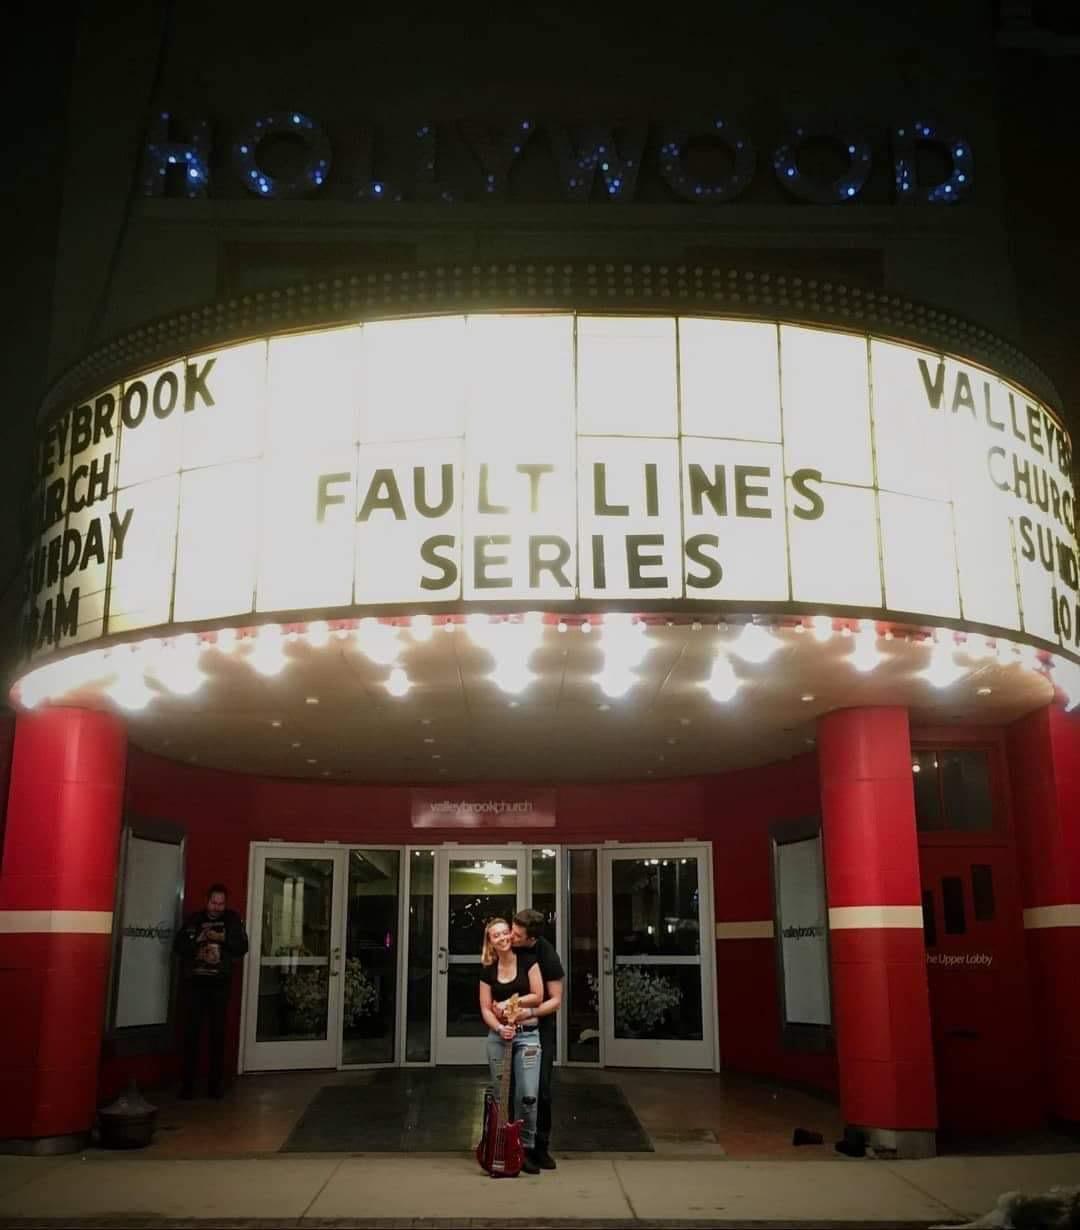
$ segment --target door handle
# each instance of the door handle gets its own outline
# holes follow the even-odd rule
[[[445,976],[447,972],[448,961],[447,960],[448,953],[446,947],[440,947],[437,951],[437,973],[441,976]]]
[[[605,976],[611,976],[613,973],[613,967],[611,961],[611,949],[608,947],[603,947],[603,954],[602,971]]]
[[[329,977],[337,977],[340,971],[338,967],[340,962],[341,954],[341,947],[335,947],[332,951],[330,964]]]

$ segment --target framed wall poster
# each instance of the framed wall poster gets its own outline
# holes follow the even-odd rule
[[[172,1048],[175,1005],[175,965],[172,948],[180,917],[185,867],[185,831],[176,825],[158,821],[128,819],[122,832],[114,918],[112,956],[106,1035],[112,1041],[115,1053],[133,1053]]]
[[[795,1050],[827,1050],[832,1044],[831,989],[829,967],[828,916],[820,817],[811,817],[773,825],[770,831],[774,897],[774,929],[779,1003],[784,1047]]]

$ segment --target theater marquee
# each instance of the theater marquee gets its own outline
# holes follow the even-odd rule
[[[786,324],[703,318],[479,314],[389,321],[266,338],[186,357],[105,388],[51,420],[40,437],[24,625],[27,650],[35,654],[137,629],[310,610],[565,600],[761,604],[853,609],[986,625],[1076,652],[1078,571],[1070,442],[1054,414],[996,374],[948,356],[865,335]]]

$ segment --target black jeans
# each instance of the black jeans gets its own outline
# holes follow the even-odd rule
[[[536,1136],[536,1151],[541,1152],[549,1151],[551,1134],[552,1120],[553,1065],[557,1046],[556,1031],[553,1027],[547,1030],[541,1024],[541,1063],[538,1096]]]
[[[185,1024],[182,1075],[182,1089],[190,1094],[194,1089],[197,1074],[203,1018],[207,1020],[208,1044],[208,1087],[211,1093],[219,1093],[223,1086],[225,1017],[229,991],[229,980],[225,978],[193,977],[187,981],[187,1012]]]

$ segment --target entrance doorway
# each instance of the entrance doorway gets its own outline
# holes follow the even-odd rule
[[[245,968],[241,1071],[416,1065],[483,1065],[486,1035],[477,995],[485,921],[532,906],[545,917],[545,936],[559,949],[566,971],[556,1061],[587,1066],[711,1069],[718,1067],[710,849],[709,844],[553,846],[446,844],[432,848],[265,842],[252,845],[248,913],[252,949]]]

